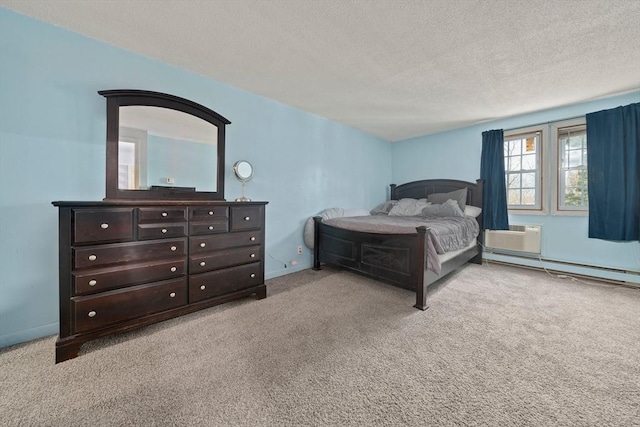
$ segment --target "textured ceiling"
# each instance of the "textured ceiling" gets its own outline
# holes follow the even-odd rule
[[[575,103],[640,88],[640,0],[631,0],[321,0],[49,0],[0,0],[1,6],[111,44],[203,75],[393,141],[460,127],[484,121]]]

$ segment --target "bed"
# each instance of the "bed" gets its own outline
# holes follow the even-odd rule
[[[421,310],[427,310],[427,291],[429,287],[454,270],[468,262],[482,264],[482,211],[476,218],[479,230],[477,239],[464,248],[436,256],[429,248],[431,228],[421,224],[408,232],[386,234],[378,231],[371,232],[342,228],[331,224],[320,216],[314,217],[314,231],[313,268],[318,271],[323,264],[344,268],[416,292],[415,307]],[[451,192],[466,188],[466,205],[482,208],[483,188],[483,180],[478,180],[474,183],[456,180],[422,180],[399,185],[391,184],[390,200],[411,199],[424,199],[431,195]],[[428,269],[427,267],[436,264],[440,267]],[[438,256],[438,260],[429,258]]]

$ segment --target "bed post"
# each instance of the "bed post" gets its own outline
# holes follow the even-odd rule
[[[321,270],[321,265],[319,260],[320,242],[320,224],[322,221],[322,217],[320,216],[313,217],[314,221],[314,236],[313,259],[313,270]]]
[[[471,263],[482,265],[483,263],[484,234],[483,225],[483,217],[484,213],[482,211],[477,218],[477,220],[479,227],[479,232],[477,240],[478,244],[478,253],[475,257],[470,260]],[[483,207],[483,188],[484,180],[478,179],[476,182],[477,187],[474,193],[472,202],[477,206]]]
[[[424,311],[428,308],[427,301],[427,291],[426,270],[427,266],[426,259],[427,253],[426,246],[428,229],[424,225],[416,228],[418,235],[416,253],[413,258],[415,265],[412,266],[415,284],[416,298],[416,303],[414,307]]]
[[[395,193],[397,185],[395,184],[390,184],[390,195],[389,200],[395,200]]]

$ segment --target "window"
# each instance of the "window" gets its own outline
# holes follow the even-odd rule
[[[505,173],[508,209],[542,210],[541,170],[542,130],[538,129],[528,129],[505,135],[504,147],[505,157]]]
[[[555,183],[554,212],[588,211],[587,154],[587,146],[586,125],[584,119],[567,122],[556,123],[552,127],[555,139],[557,174],[554,178]]]

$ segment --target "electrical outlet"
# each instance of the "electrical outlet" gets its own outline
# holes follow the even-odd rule
[[[302,246],[298,246],[297,248],[297,252],[298,254],[302,254],[303,253],[303,249]]]

